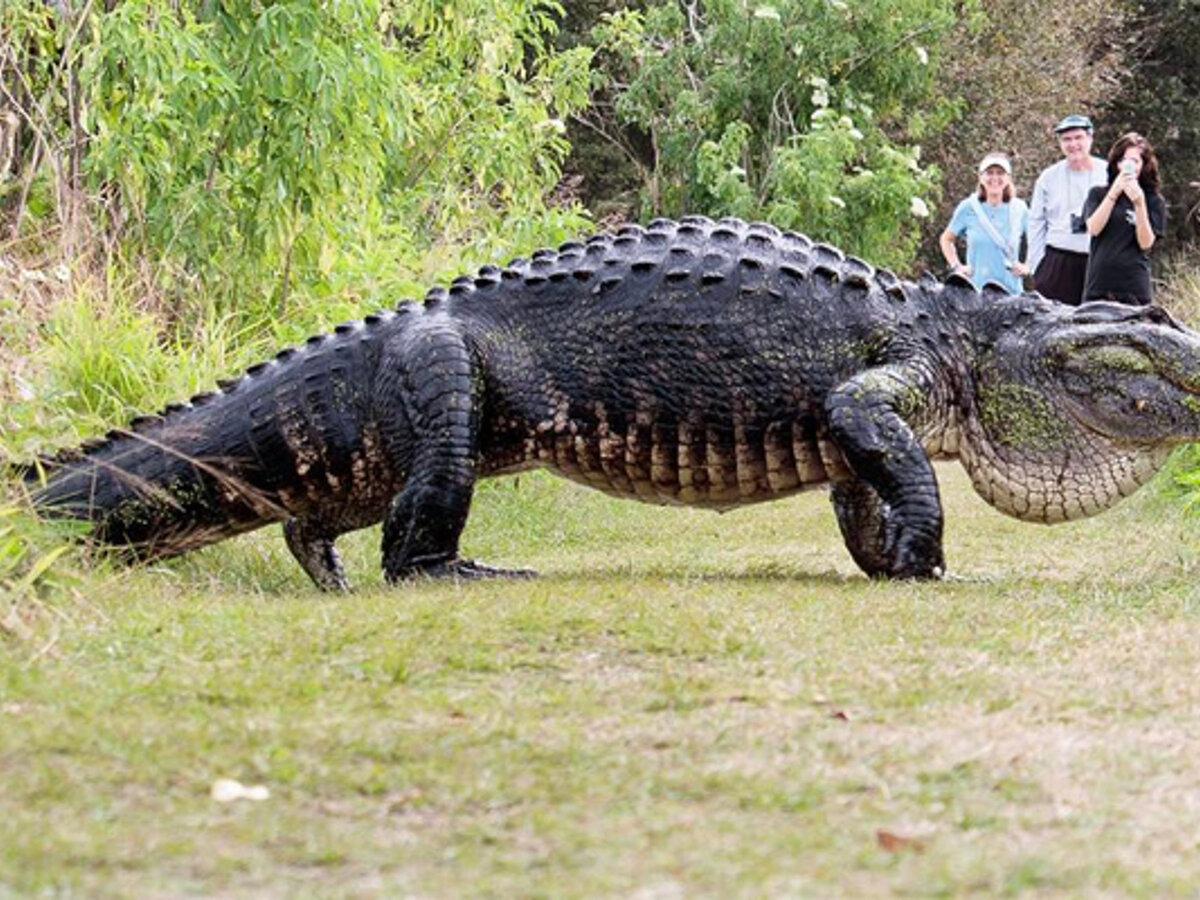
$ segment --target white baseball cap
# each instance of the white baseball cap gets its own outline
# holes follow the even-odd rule
[[[1000,166],[1008,175],[1012,176],[1012,168],[1010,160],[1005,154],[999,153],[989,153],[980,162],[978,168],[979,173],[982,174],[989,168],[993,166]]]

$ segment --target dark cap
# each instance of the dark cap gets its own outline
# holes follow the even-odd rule
[[[1073,114],[1065,117],[1055,126],[1054,130],[1056,134],[1061,133],[1068,130],[1081,129],[1091,132],[1093,129],[1093,124],[1090,118],[1086,116],[1077,114]]]

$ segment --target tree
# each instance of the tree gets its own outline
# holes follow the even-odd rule
[[[977,163],[989,150],[1007,152],[1014,161],[1014,180],[1020,194],[1029,197],[1040,169],[1062,157],[1052,128],[1065,114],[1092,113],[1097,123],[1097,148],[1116,137],[1106,116],[1098,114],[1126,75],[1129,41],[1125,7],[1106,0],[1079,0],[1066,7],[1028,0],[990,0],[979,12],[948,36],[937,75],[940,92],[961,98],[961,117],[949,127],[926,140],[927,158],[944,172],[946,192],[930,224],[926,258],[940,259],[935,237],[945,227],[956,204],[977,187]]]
[[[644,215],[701,212],[767,218],[782,226],[799,228],[884,264],[910,265],[927,199],[935,192],[937,172],[923,166],[918,141],[956,114],[955,104],[936,95],[934,78],[942,35],[955,24],[957,4],[944,0],[842,2],[838,0],[713,0],[707,3],[675,2],[609,14],[596,32],[604,77],[600,103],[611,108],[611,118],[592,121],[622,145],[629,165],[641,172]]]
[[[1200,41],[1200,0],[1143,0],[1132,23],[1135,39],[1130,62],[1130,74],[1108,98],[1104,112],[1114,136],[1133,129],[1147,136],[1157,153],[1163,173],[1163,191],[1171,211],[1171,231],[1176,240],[1200,240],[1200,69],[1195,60]]]
[[[6,55],[5,79],[29,84],[23,94],[7,93],[37,132],[43,159],[78,158],[94,221],[109,240],[133,255],[149,254],[158,270],[174,272],[239,311],[249,286],[268,285],[281,306],[298,279],[311,286],[331,276],[350,258],[366,280],[446,244],[476,244],[483,251],[553,238],[579,225],[579,213],[550,209],[545,202],[567,150],[562,120],[586,101],[588,50],[554,51],[549,45],[557,7],[549,0],[368,0],[351,4],[309,0],[127,0],[50,16],[41,0],[8,0],[22,15],[5,18],[5,46],[51,46],[57,59],[44,71]],[[30,154],[21,163],[29,173],[44,167]]]

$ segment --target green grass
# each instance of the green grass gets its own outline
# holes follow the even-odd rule
[[[315,593],[273,532],[257,534],[164,567],[96,572],[51,599],[19,599],[25,630],[0,637],[0,897],[342,897],[391,898],[1194,897],[1200,878],[1200,609],[1198,529],[1158,494],[1147,491],[1103,517],[1048,529],[1004,519],[976,500],[959,469],[943,467],[948,559],[961,579],[943,584],[872,584],[858,574],[841,544],[826,498],[820,494],[722,516],[619,503],[542,476],[488,485],[479,494],[464,548],[487,562],[539,568],[539,581],[383,587],[373,532],[344,541],[356,592],[345,598]],[[219,777],[268,787],[270,799],[219,804],[209,794]]]

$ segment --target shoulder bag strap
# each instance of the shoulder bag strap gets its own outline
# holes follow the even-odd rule
[[[984,230],[1005,255],[1006,259],[1012,260],[1015,256],[1010,246],[998,232],[987,217],[977,196],[973,194],[970,198],[971,208],[975,212],[977,219]]]

